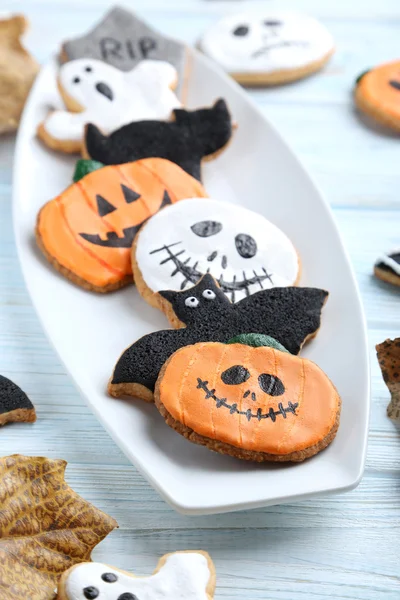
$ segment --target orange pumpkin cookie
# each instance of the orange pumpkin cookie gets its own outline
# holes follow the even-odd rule
[[[359,109],[373,119],[385,126],[400,132],[400,61],[394,61],[379,66],[363,73],[359,76],[356,82],[355,93],[355,103]]]
[[[200,343],[180,349],[172,355],[161,370],[155,389],[155,403],[169,426],[188,439],[223,454],[228,454],[241,459],[259,461],[301,461],[321,451],[334,439],[339,423],[341,401],[336,388],[320,368],[310,360],[294,356],[271,337],[248,334],[234,338],[226,344],[211,342]]]
[[[73,282],[87,289],[99,292],[107,292],[121,287],[133,281],[130,257],[130,250],[136,234],[142,224],[165,205],[193,196],[207,197],[203,186],[175,164],[163,159],[150,158],[122,165],[109,166],[93,171],[74,183],[56,198],[47,203],[41,210],[37,218],[36,236],[39,247],[56,269]]]

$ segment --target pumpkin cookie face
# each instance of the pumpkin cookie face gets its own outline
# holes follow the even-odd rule
[[[269,288],[296,285],[300,274],[299,262],[296,250],[287,236],[277,227],[261,215],[239,206],[217,201],[195,198],[172,206],[154,216],[141,230],[134,248],[132,262],[139,291],[146,297],[151,294],[149,301],[153,303],[153,293],[166,289],[184,290],[197,283],[207,271],[217,280],[221,288],[232,302],[237,302],[258,291]]]
[[[369,116],[382,124],[395,130],[400,132],[400,61],[395,61],[377,67],[363,74],[357,79],[355,91],[355,101],[358,108]]]
[[[340,399],[334,386],[320,368],[312,362],[272,347],[252,347],[242,344],[200,343],[180,350],[171,357],[160,374],[156,389],[156,404],[168,423],[185,436],[218,451],[254,460],[301,460],[322,450],[333,438],[337,428],[340,405]]]
[[[176,165],[164,159],[146,159],[133,163],[101,168],[87,175],[72,185],[59,196],[45,205],[39,213],[37,223],[37,241],[48,260],[64,275],[86,289],[103,292],[118,288],[132,281],[130,258],[130,250],[138,229],[151,216],[166,205],[191,196],[206,196],[205,190],[199,183]]]

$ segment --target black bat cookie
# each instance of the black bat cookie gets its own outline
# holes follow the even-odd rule
[[[93,124],[86,125],[85,142],[86,153],[90,158],[101,162],[106,165],[127,163],[145,158],[155,157],[167,159],[177,164],[188,173],[197,179],[201,181],[201,162],[205,157],[209,157],[221,150],[230,140],[232,133],[232,125],[230,113],[224,100],[220,98],[212,107],[191,111],[180,109],[174,110],[174,121],[162,121],[152,120],[132,122],[106,136]]]
[[[239,334],[250,333],[266,334],[274,338],[293,354],[298,354],[303,343],[319,329],[322,309],[329,292],[314,288],[286,287],[263,290],[232,304],[211,275],[207,273],[195,286],[185,291],[164,291],[158,292],[171,304],[176,317],[186,326],[181,329],[161,330],[144,336],[123,352],[116,365],[108,390],[113,396],[137,394],[137,389],[132,390],[132,386],[141,385],[152,393],[161,368],[173,353],[184,346],[206,341],[225,342]]]
[[[26,394],[22,391],[20,387],[10,380],[0,374],[0,426],[10,422],[15,422],[19,421],[28,422],[34,422],[36,419],[36,415],[34,407]]]

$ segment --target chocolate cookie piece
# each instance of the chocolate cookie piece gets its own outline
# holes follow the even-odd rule
[[[36,421],[36,416],[35,409],[28,397],[16,384],[4,376],[0,375],[0,426],[12,422],[32,422]]]
[[[378,258],[374,266],[374,273],[376,277],[391,284],[395,285],[400,286],[400,248],[398,248],[393,250],[386,254],[384,254]]]
[[[394,420],[400,421],[400,338],[393,339],[395,340],[388,339],[376,346],[377,356],[382,373],[383,378],[391,394],[391,400],[387,408],[388,417]]]

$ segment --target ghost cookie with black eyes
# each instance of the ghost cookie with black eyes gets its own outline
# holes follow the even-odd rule
[[[396,248],[386,254],[382,254],[376,261],[374,267],[374,273],[376,277],[386,282],[393,284],[393,285],[400,286],[400,248]]]
[[[201,50],[215,61],[235,79],[245,85],[270,85],[289,82],[305,77],[321,69],[327,62],[335,50],[333,39],[326,27],[312,17],[292,11],[271,12],[267,10],[258,10],[245,13],[229,15],[214,23],[204,34],[199,43]]]
[[[341,400],[335,387],[323,371],[314,363],[309,360],[292,355],[276,340],[268,336],[248,334],[237,336],[225,343],[206,342],[188,346],[177,351],[171,356],[161,370],[155,388],[155,403],[167,424],[192,442],[203,445],[217,452],[252,461],[299,462],[316,454],[328,446],[335,437],[339,424]]]
[[[94,562],[86,563],[81,563],[72,567],[63,574],[59,583],[57,600],[176,600],[181,597],[187,600],[212,600],[215,588],[215,571],[213,563],[209,555],[202,551],[183,551],[164,555],[160,560],[154,573],[146,577],[138,577],[128,572],[103,564]]]
[[[384,126],[400,132],[400,61],[393,61],[363,72],[358,77],[355,84],[354,97],[357,108],[374,120]]]
[[[58,85],[60,93],[66,106],[66,110],[58,110],[51,112],[38,128],[38,136],[51,148],[69,153],[79,152],[82,148],[85,125],[91,123],[100,128],[107,135],[127,123],[147,119],[169,119],[173,109],[182,106],[172,89],[177,85],[177,73],[175,68],[165,61],[151,60],[143,60],[130,71],[124,72],[113,66],[96,59],[76,59],[61,66],[58,77]]]
[[[233,303],[261,290],[279,287],[297,285],[300,275],[300,264],[297,252],[289,238],[277,227],[261,215],[243,207],[209,199],[193,198],[164,209],[152,217],[140,230],[132,250],[132,266],[135,282],[141,295],[151,304],[166,311],[170,306],[158,292],[166,289],[183,290],[195,285],[205,273],[210,273],[218,282],[221,289]],[[170,316],[172,323],[174,319],[173,312]]]

